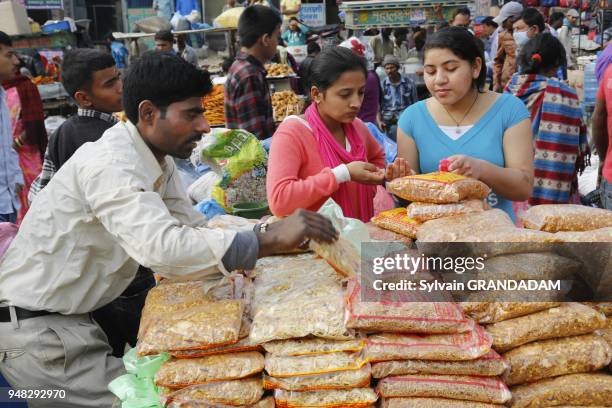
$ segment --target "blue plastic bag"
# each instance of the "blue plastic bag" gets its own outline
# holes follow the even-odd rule
[[[366,124],[372,135],[378,142],[385,152],[386,164],[392,163],[396,159],[397,155],[397,144],[392,140],[384,133],[380,131],[374,123],[368,122]]]
[[[265,150],[269,153],[271,144],[272,142],[272,137],[270,137],[266,139],[261,141],[261,143]]]
[[[201,202],[194,206],[196,210],[201,213],[209,220],[213,218],[218,215],[224,215],[226,214],[225,210],[221,207],[217,201],[213,199],[209,199],[211,200],[206,200]]]

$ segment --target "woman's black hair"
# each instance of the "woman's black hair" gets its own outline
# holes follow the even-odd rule
[[[486,67],[482,42],[467,30],[462,27],[448,27],[437,32],[428,37],[425,46],[425,53],[432,49],[448,49],[461,59],[473,64],[475,63],[478,57],[481,61],[481,69],[478,78],[474,80],[474,84],[479,92],[483,92],[486,80]]]
[[[540,33],[530,40],[523,46],[518,59],[521,74],[544,74],[552,69],[556,69],[567,64],[565,50],[560,41],[549,33]]]
[[[338,46],[333,46],[326,48],[314,58],[311,68],[311,84],[317,87],[320,91],[324,91],[333,85],[343,73],[351,71],[362,71],[367,78],[367,63],[365,59],[352,52],[350,49]]]

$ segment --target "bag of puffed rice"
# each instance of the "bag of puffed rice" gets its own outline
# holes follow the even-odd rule
[[[442,204],[449,203],[454,203],[468,199],[485,199],[491,190],[487,185],[478,180],[447,172],[435,172],[432,173],[409,176],[395,179],[387,184],[387,190],[392,193],[408,201],[434,203]]]
[[[251,376],[262,371],[264,367],[264,358],[262,354],[257,352],[243,352],[245,353],[225,354],[215,355],[199,358],[169,360],[162,365],[155,376],[155,382],[158,386],[162,386],[172,388],[184,388],[193,385],[216,381],[222,381],[235,380]]]
[[[380,407],[383,408],[503,408],[505,405],[482,403],[471,401],[465,401],[440,398],[391,398],[387,399],[384,399]]]
[[[510,366],[510,369],[504,378],[507,385],[516,385],[561,375],[596,371],[608,365],[612,356],[610,348],[606,341],[601,337],[596,335],[584,335],[557,339],[545,340],[524,345],[505,353],[504,357]]]
[[[367,364],[362,352],[352,353],[344,352],[338,353],[330,353],[318,355],[294,356],[279,356],[267,354],[265,358],[265,370],[270,376],[283,378],[288,377],[303,376],[330,373],[333,372],[351,370],[358,370]]]
[[[501,375],[508,369],[508,365],[502,357],[492,349],[489,353],[477,359],[464,361],[438,361],[416,360],[390,361],[375,363],[372,367],[372,377],[377,378],[410,374],[433,374],[456,375],[470,375],[488,377]]]
[[[341,237],[339,237],[334,243],[324,243],[312,240],[310,242],[309,246],[316,254],[326,260],[337,272],[343,276],[355,276],[360,273],[361,261],[360,255],[351,242]]]
[[[547,204],[531,207],[523,214],[523,222],[526,228],[550,232],[569,231],[589,231],[603,228],[612,227],[612,211],[603,209],[586,206],[571,204]]]
[[[486,210],[489,208],[483,200],[477,200],[473,199],[450,204],[437,204],[418,202],[414,202],[408,205],[407,210],[408,217],[412,218],[419,222],[424,222],[435,219],[477,212],[481,212]]]
[[[385,333],[375,334],[368,337],[366,349],[366,358],[371,362],[398,360],[427,360],[450,361],[472,360],[487,354],[491,347],[492,339],[481,326],[476,325],[473,329],[464,333],[456,334],[416,335]]]
[[[371,378],[371,366],[368,364],[357,370],[338,371],[330,373],[306,376],[289,377],[281,378],[268,376],[264,376],[264,388],[268,390],[277,389],[283,389],[289,391],[306,391],[332,389],[344,389],[369,387]]]
[[[280,390],[276,390],[274,395],[277,408],[319,407],[324,408],[365,408],[370,406],[375,403],[378,398],[375,392],[369,388],[355,388],[344,390],[322,390],[302,392]]]
[[[178,390],[163,397],[165,404],[176,404],[171,406],[183,406],[179,404],[199,401],[211,404],[216,407],[225,405],[236,406],[251,406],[258,403],[261,399],[264,393],[263,384],[261,377],[252,377],[250,378],[232,381],[214,382],[192,386]]]
[[[612,227],[608,227],[589,231],[569,232],[559,232],[555,233],[555,237],[561,242],[612,242]]]
[[[481,324],[488,324],[495,323],[514,318],[527,315],[544,310],[559,306],[561,302],[462,302],[461,305],[466,315]]]
[[[415,220],[408,217],[406,209],[402,207],[382,212],[372,218],[371,222],[380,228],[400,234],[413,239],[416,238],[417,231],[420,225],[420,223]]]
[[[536,341],[591,333],[605,326],[605,316],[593,309],[580,303],[565,303],[560,306],[532,314],[488,325],[485,330],[493,336],[493,348],[500,352],[504,352],[525,344]]]
[[[263,399],[252,405],[244,405],[238,406],[223,404],[209,402],[201,400],[187,400],[175,401],[169,404],[166,408],[275,408],[275,402],[273,397],[264,397]]]
[[[528,408],[558,406],[566,405],[570,406],[610,406],[612,391],[612,375],[601,373],[587,373],[585,374],[573,374],[542,380],[512,388],[512,408]]]
[[[311,337],[311,338],[293,339],[269,342],[263,344],[264,349],[269,353],[279,356],[297,356],[323,354],[342,352],[359,352],[365,347],[365,340],[361,339],[345,340],[331,340]]]
[[[504,404],[512,398],[507,386],[498,378],[490,377],[439,375],[406,375],[395,377],[388,377],[383,379],[378,383],[377,390],[378,394],[383,397],[430,397],[445,398],[499,404]]]

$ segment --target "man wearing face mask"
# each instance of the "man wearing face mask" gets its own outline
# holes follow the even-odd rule
[[[525,8],[519,19],[513,25],[513,37],[517,46],[516,55],[519,56],[522,48],[531,38],[533,38],[538,34],[544,32],[546,28],[543,15],[535,8]]]

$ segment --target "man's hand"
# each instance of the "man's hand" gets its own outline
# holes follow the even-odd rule
[[[383,183],[385,174],[383,169],[379,169],[375,164],[364,162],[357,161],[346,164],[351,177],[351,181],[357,182],[362,184],[375,185],[379,185]]]
[[[268,225],[268,230],[264,233],[256,232],[259,242],[259,258],[292,250],[297,248],[307,240],[312,239],[323,242],[330,242],[334,241],[338,238],[338,234],[329,219],[317,213],[301,209],[298,209],[290,216],[279,221]]]
[[[385,176],[386,181],[390,181],[396,178],[399,178],[416,174],[414,170],[410,168],[409,164],[405,159],[401,158],[397,158],[393,163],[388,165],[386,169]]]
[[[478,159],[471,157],[463,155],[455,155],[447,158],[450,163],[447,169],[451,172],[462,175],[467,177],[471,177],[479,180],[482,175],[482,161]]]

